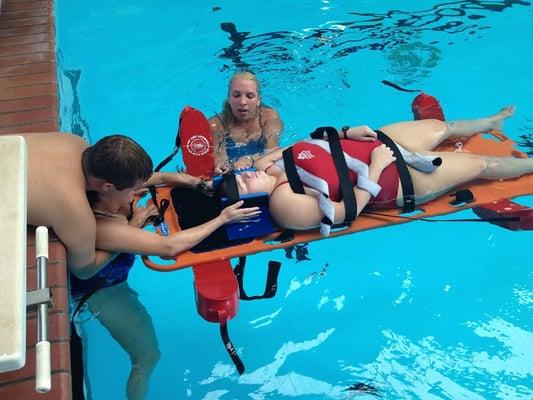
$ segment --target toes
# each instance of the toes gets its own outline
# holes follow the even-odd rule
[[[505,107],[500,110],[500,115],[501,113],[503,117],[508,117],[514,114],[516,108],[514,105],[510,105]]]

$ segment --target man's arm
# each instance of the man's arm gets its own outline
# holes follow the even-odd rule
[[[155,185],[159,185],[163,184],[168,186],[189,187],[195,187],[202,179],[185,173],[175,172],[171,173],[167,172],[155,172],[144,185],[145,188]]]
[[[94,215],[90,209],[86,199],[84,199],[85,203],[78,201],[73,201],[76,199],[70,199],[69,208],[61,208],[52,227],[54,231],[66,247],[67,253],[67,265],[71,273],[81,279],[87,279],[97,272],[95,247],[96,225]]]

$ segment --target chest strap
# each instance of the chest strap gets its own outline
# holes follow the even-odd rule
[[[357,205],[350,178],[349,171],[341,146],[337,130],[331,127],[319,127],[311,135],[315,140],[323,137],[325,132],[328,136],[328,141],[330,149],[330,153],[334,162],[338,176],[341,193],[345,208],[345,219],[341,225],[349,224],[355,220],[357,215]],[[303,185],[298,173],[294,161],[292,148],[288,148],[282,152],[285,172],[290,186],[293,192],[301,194],[305,193]],[[321,222],[322,227],[327,226],[331,227],[334,221],[326,215]],[[329,229],[323,231],[329,233]]]

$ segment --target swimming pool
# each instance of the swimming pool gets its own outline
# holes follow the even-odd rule
[[[221,107],[229,75],[238,68],[252,68],[262,80],[264,101],[278,108],[285,122],[284,144],[303,137],[316,125],[368,124],[376,127],[388,122],[412,118],[409,107],[413,96],[382,85],[383,78],[439,97],[448,119],[467,118],[493,113],[506,104],[517,104],[517,115],[506,123],[505,133],[526,145],[533,127],[530,42],[533,32],[533,11],[529,2],[507,1],[406,2],[358,2],[357,7],[347,1],[285,2],[233,2],[187,5],[169,1],[75,2],[56,1],[57,29],[62,88],[61,99],[62,130],[80,133],[93,141],[109,133],[124,132],[140,142],[157,162],[167,155],[173,145],[179,111],[188,103],[210,115]],[[234,399],[352,399],[357,392],[346,390],[359,381],[375,386],[383,399],[524,399],[533,396],[533,334],[533,278],[529,245],[530,232],[510,232],[487,224],[433,224],[418,222],[310,244],[308,262],[288,259],[282,250],[249,257],[246,282],[250,294],[263,291],[265,267],[269,259],[282,262],[277,296],[269,301],[241,302],[239,316],[229,324],[232,338],[247,367],[247,374],[238,377],[220,342],[218,328],[196,316],[190,269],[166,274],[149,271],[138,261],[129,278],[153,320],[163,355],[151,379],[149,398]],[[94,399],[122,399],[129,368],[127,356],[95,319],[83,323],[88,337],[88,370]],[[461,212],[456,217],[471,217],[471,212]]]

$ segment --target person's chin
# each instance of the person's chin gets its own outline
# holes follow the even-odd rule
[[[239,111],[235,114],[234,115],[237,120],[242,122],[247,121],[251,119],[253,115],[249,112],[241,112]]]

